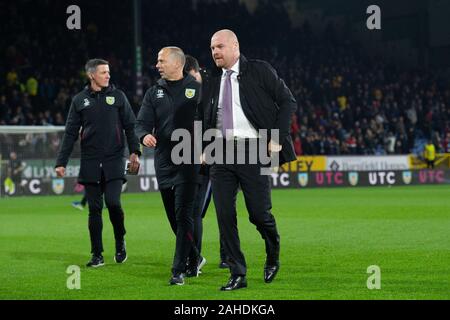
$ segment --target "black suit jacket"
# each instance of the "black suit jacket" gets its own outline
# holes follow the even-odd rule
[[[238,76],[241,105],[244,113],[247,118],[256,130],[263,129],[278,129],[280,142],[282,145],[282,150],[280,154],[280,164],[292,161],[296,159],[296,157],[292,139],[289,133],[292,114],[296,112],[297,106],[296,100],[285,83],[270,64],[261,60],[247,60],[242,54],[240,57],[240,72]],[[218,106],[222,69],[218,68],[214,68],[204,80],[204,87],[202,103],[203,113],[204,129],[216,128]]]

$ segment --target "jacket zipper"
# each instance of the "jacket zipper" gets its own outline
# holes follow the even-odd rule
[[[119,126],[120,125],[116,124],[116,131],[117,139],[120,146],[121,144],[121,138],[120,133]]]

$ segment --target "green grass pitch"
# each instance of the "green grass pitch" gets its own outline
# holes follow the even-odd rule
[[[438,186],[273,190],[273,212],[276,217],[281,238],[281,268],[276,280],[269,285],[263,282],[264,244],[254,226],[249,222],[242,195],[238,199],[238,220],[242,249],[246,256],[248,268],[248,288],[232,292],[221,292],[218,288],[228,280],[228,270],[219,269],[218,228],[213,205],[204,220],[204,233],[203,254],[208,261],[199,278],[187,278],[185,286],[168,286],[175,239],[165,215],[159,193],[125,194],[122,199],[126,217],[128,261],[121,266],[113,262],[114,242],[107,211],[103,211],[104,225],[105,266],[98,269],[86,269],[85,264],[89,258],[89,239],[87,225],[87,211],[78,211],[69,205],[78,198],[65,196],[14,198],[0,199],[0,299],[253,299],[450,299],[450,186]],[[69,290],[65,284],[70,275],[65,272],[69,265],[78,265],[81,269],[81,290]],[[367,268],[372,265],[380,266],[381,273],[381,289],[369,290]]]

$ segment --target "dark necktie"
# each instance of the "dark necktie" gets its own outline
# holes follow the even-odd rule
[[[231,78],[232,70],[227,70],[225,76],[225,80],[223,88],[222,109],[222,133],[225,138],[226,136],[226,130],[233,130],[233,121],[232,98],[232,93]]]

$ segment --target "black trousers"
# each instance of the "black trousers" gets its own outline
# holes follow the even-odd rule
[[[82,206],[85,206],[87,203],[87,198],[86,193],[84,193],[82,198],[80,202]]]
[[[246,206],[249,216],[250,222],[254,224],[264,240],[267,257],[265,262],[271,266],[279,262],[280,238],[277,229],[275,219],[271,212],[272,205],[271,200],[270,176],[260,174],[261,164],[213,164],[210,171],[212,185],[213,197],[217,214],[219,229],[230,268],[231,275],[246,275],[246,263],[244,255],[241,250],[237,223],[236,198],[239,185],[243,192]]]
[[[199,187],[195,200],[194,205],[194,240],[199,253],[201,253],[202,246],[203,230],[203,219],[205,216],[211,200],[212,192],[211,183],[208,175],[202,175],[202,182]],[[224,248],[223,247],[221,238],[220,241],[220,258],[222,262],[227,260]]]
[[[124,213],[122,209],[120,199],[123,180],[119,179],[113,180],[106,182],[103,175],[100,184],[85,184],[85,196],[86,196],[89,208],[89,217],[88,221],[91,243],[91,253],[99,255],[103,252],[102,232],[103,224],[102,218],[103,200],[103,195],[109,212],[109,217],[113,227],[116,244],[122,241],[126,232],[124,224]]]
[[[192,183],[184,183],[176,185],[171,188],[160,190],[161,195],[167,216],[172,230],[176,236],[176,244],[174,257],[172,267],[172,274],[185,272],[187,259],[190,255],[194,259],[198,259],[199,252],[195,244],[193,232],[194,226],[193,222],[194,208],[194,202],[198,187],[198,184]]]

